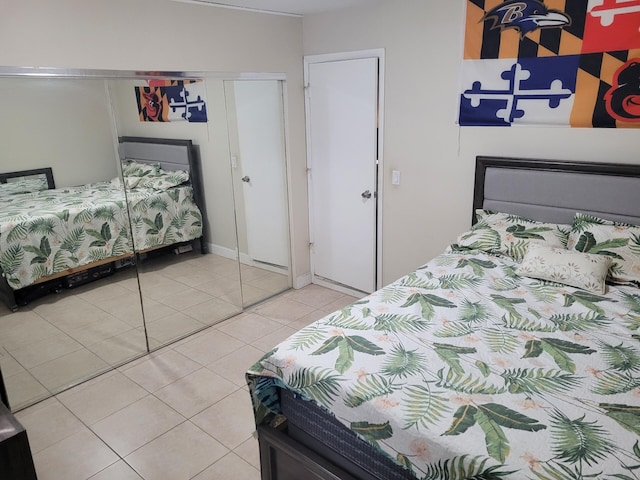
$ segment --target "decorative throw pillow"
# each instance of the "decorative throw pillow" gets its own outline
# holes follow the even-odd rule
[[[611,258],[601,255],[590,254],[537,244],[531,244],[522,262],[517,269],[518,275],[560,283],[583,289],[598,294],[605,294],[607,275],[612,262]]]
[[[156,190],[165,190],[169,188],[181,185],[189,181],[189,173],[183,170],[169,171],[160,170],[159,172],[154,175],[148,175],[142,178],[137,185],[139,187],[144,187]]]
[[[157,174],[160,169],[160,164],[149,164],[141,163],[133,161],[128,161],[122,164],[122,171],[124,177],[144,177],[142,176]]]
[[[570,233],[567,248],[582,252],[610,256],[613,261],[609,271],[609,280],[614,283],[623,284],[633,284],[640,285],[640,226],[636,226],[612,221],[581,213],[576,213]]]
[[[523,259],[530,244],[538,243],[553,247],[565,248],[570,228],[568,225],[545,223],[539,222],[515,215],[484,210],[476,210],[478,221],[471,230],[458,237],[455,247],[482,250],[490,253],[506,255],[518,261]]]

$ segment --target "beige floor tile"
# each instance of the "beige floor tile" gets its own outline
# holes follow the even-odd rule
[[[89,480],[143,480],[127,463],[121,460],[116,462],[90,478]]]
[[[250,343],[261,337],[269,334],[283,325],[275,321],[254,313],[247,313],[230,319],[219,325],[219,330],[246,343]]]
[[[230,452],[211,466],[193,478],[193,480],[230,480],[234,479],[251,480],[260,480],[260,472],[253,466],[246,462],[235,453]]]
[[[230,395],[203,411],[191,419],[191,421],[228,448],[233,449],[239,446],[251,436],[255,429],[255,425],[250,397],[249,393],[242,389],[238,389]]]
[[[242,301],[244,306],[250,306],[269,298],[275,294],[272,292],[244,283],[242,286]]]
[[[35,454],[53,445],[58,442],[79,432],[86,430],[86,426],[67,409],[64,405],[54,398],[50,398],[42,402],[17,413],[16,417],[25,428],[27,430],[29,442],[32,454]]]
[[[314,307],[297,302],[285,297],[281,297],[257,306],[253,310],[254,312],[283,324],[287,324],[299,319],[315,311]]]
[[[236,454],[252,465],[254,467],[259,470],[260,468],[260,458],[258,440],[252,436],[252,437],[247,440],[233,450]]]
[[[303,328],[327,316],[330,312],[322,310],[315,310],[309,314],[299,319],[288,324],[287,326],[298,330]]]
[[[39,480],[86,479],[99,472],[108,466],[118,461],[118,456],[94,434],[87,429],[71,436],[45,449],[34,455],[34,462]]]
[[[250,345],[246,345],[232,353],[206,366],[215,373],[231,381],[240,387],[246,385],[245,375],[246,371],[264,355],[262,351]]]
[[[177,311],[164,304],[161,303],[146,296],[143,296],[142,299],[144,318],[145,322],[148,322],[160,319],[170,315],[178,313]]]
[[[90,426],[120,410],[132,404],[148,395],[147,391],[121,373],[116,372],[107,376],[101,376],[93,380],[90,385],[85,388],[74,388],[58,395],[57,399],[86,424]]]
[[[0,341],[1,345],[7,348],[29,344],[49,338],[61,334],[60,330],[35,313],[29,312],[19,312],[6,317],[2,318],[0,332]]]
[[[123,373],[132,380],[140,385],[150,392],[154,392],[178,379],[183,377],[201,368],[201,365],[175,351],[168,349],[145,360],[140,361],[130,368],[121,369]]]
[[[297,332],[297,330],[288,326],[284,326],[267,335],[258,339],[252,343],[253,346],[261,350],[266,353],[272,350],[278,344]]]
[[[189,291],[190,287],[181,283],[161,275],[154,273],[142,273],[140,276],[140,288],[143,295],[155,300],[160,301],[166,296]]]
[[[25,368],[11,355],[9,353],[6,349],[0,346],[0,367],[2,371],[4,376],[8,376],[17,374],[25,371]]]
[[[33,376],[52,393],[56,393],[62,390],[78,383],[108,369],[109,365],[99,357],[86,349],[82,349],[37,366],[30,370]]]
[[[251,280],[243,280],[243,284],[247,284],[273,293],[283,292],[291,287],[288,276],[272,273],[268,273],[267,275]]]
[[[128,456],[124,459],[146,480],[187,480],[198,474],[229,452],[225,447],[194,425],[187,421],[145,445]]]
[[[197,273],[187,280],[180,277],[181,281],[188,282],[193,288],[215,297],[218,297],[238,289],[240,285],[239,280],[232,280],[226,277],[210,272],[195,272]]]
[[[94,305],[113,316],[133,327],[139,327],[143,325],[142,309],[140,305],[140,296],[138,291],[133,292],[126,290],[127,292],[118,297],[103,299],[98,299],[93,302]]]
[[[111,278],[104,278],[94,282],[92,282],[71,291],[84,300],[90,303],[95,304],[101,300],[107,299],[120,298],[129,294],[127,289],[111,281]]]
[[[156,320],[146,321],[146,329],[149,337],[153,338],[161,345],[166,344],[173,340],[175,340],[204,327],[205,325],[193,318],[182,313],[176,312]]]
[[[93,425],[92,430],[119,455],[123,457],[129,454],[183,422],[186,419],[151,394],[105,418]]]
[[[29,369],[41,364],[55,359],[83,348],[81,344],[66,334],[61,332],[48,338],[31,343],[15,346],[8,346],[7,350],[24,368]]]
[[[237,263],[233,261],[229,261],[227,262],[220,262],[219,264],[215,265],[214,270],[217,275],[223,276],[236,281],[240,279],[240,275],[239,268]]]
[[[186,309],[211,300],[215,297],[204,292],[191,287],[189,290],[167,295],[160,299],[158,301],[176,310],[181,311]]]
[[[144,354],[147,352],[146,342],[143,329],[133,329],[131,330],[104,340],[98,343],[93,344],[87,348],[93,352],[110,365],[118,365]]]
[[[216,329],[210,329],[195,338],[188,337],[179,344],[174,345],[173,349],[179,352],[202,365],[206,365],[215,361],[231,353],[244,345],[244,343]]]
[[[104,312],[103,317],[94,319],[95,320],[78,329],[66,329],[67,334],[72,337],[83,345],[87,347],[128,331],[132,330],[132,326]]]
[[[155,396],[187,418],[190,418],[231,394],[238,388],[236,385],[205,368],[202,368],[178,380],[155,392]]]
[[[297,290],[288,297],[291,299],[306,304],[319,309],[325,309],[326,306],[343,297],[343,294],[339,292],[315,285],[310,285],[302,289]]]
[[[184,314],[189,316],[206,325],[212,325],[241,312],[241,308],[240,307],[217,298],[215,298],[184,310]]]
[[[241,274],[241,278],[243,282],[254,280],[267,275],[272,272],[265,269],[253,266],[241,264],[240,267]]]
[[[3,374],[9,402],[13,411],[25,406],[46,398],[52,394],[30,373],[26,370],[13,375],[7,376]]]

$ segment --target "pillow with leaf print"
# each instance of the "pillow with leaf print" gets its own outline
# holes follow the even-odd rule
[[[158,173],[143,177],[137,185],[139,187],[144,187],[156,190],[164,190],[181,185],[189,181],[189,173],[183,170],[167,171],[160,169]]]
[[[518,275],[564,284],[599,294],[604,294],[606,289],[606,278],[612,262],[611,258],[606,256],[579,252],[562,248],[548,247],[542,244],[531,244],[522,262],[517,269]]]
[[[123,163],[122,167],[123,177],[143,177],[147,175],[157,174],[160,169],[160,164],[150,164],[142,163],[130,160],[125,163]]]
[[[506,255],[517,261],[523,260],[530,244],[539,243],[552,247],[565,248],[570,229],[569,225],[547,223],[539,222],[516,215],[485,210],[475,210],[478,221],[469,231],[459,236],[456,242],[455,248],[460,248],[481,250],[490,253]]]
[[[640,226],[636,226],[607,220],[583,213],[576,213],[569,237],[567,248],[582,252],[609,256],[614,260],[609,270],[609,280],[614,283],[623,284],[635,284],[640,286]]]

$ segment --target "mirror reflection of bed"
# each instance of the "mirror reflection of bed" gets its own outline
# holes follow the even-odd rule
[[[97,206],[99,221],[95,226],[83,218],[84,246],[75,250],[111,248],[109,255],[100,254],[88,261],[30,281],[14,283],[11,293],[0,300],[0,365],[13,411],[18,410],[167,344],[241,312],[244,308],[291,287],[287,223],[283,227],[287,232],[285,264],[265,267],[254,262],[240,263],[236,224],[247,225],[245,218],[235,216],[234,187],[237,171],[231,172],[229,129],[223,79],[205,79],[209,122],[198,124],[181,123],[151,124],[139,120],[133,87],[147,81],[134,75],[125,78],[106,71],[105,78],[61,77],[0,77],[0,91],[4,112],[14,119],[0,133],[3,157],[0,173],[40,169],[32,178],[12,178],[4,193],[38,183],[47,197],[62,189],[65,202],[72,190],[109,189],[120,199],[124,214],[114,207],[108,213]],[[160,143],[173,139],[190,139],[201,163],[198,175],[202,182],[201,223],[205,237],[190,236],[194,222],[166,245],[137,242],[134,236],[175,235],[160,227],[157,207],[168,204],[168,200],[147,197],[134,209],[135,188],[125,188],[126,180],[118,139],[123,136],[144,137]],[[35,269],[52,271],[56,249],[65,242],[60,233],[57,237],[41,233],[24,254],[26,265],[15,265],[23,276]],[[73,208],[63,209],[56,217],[70,221],[65,234],[73,233]],[[112,225],[100,216],[126,218],[127,228]],[[11,203],[0,198],[0,226]],[[181,202],[185,199],[176,192],[185,185],[167,188]],[[286,190],[273,193],[285,199],[280,205],[286,213]],[[16,235],[15,241],[24,247],[27,236]],[[282,138],[284,125],[280,122],[274,131]],[[179,225],[186,218],[197,218],[181,211]],[[163,228],[173,222],[161,215]],[[37,192],[22,192],[23,201]],[[74,241],[68,240],[64,247],[75,249]],[[164,171],[170,177],[178,167]],[[278,168],[284,173],[284,156]],[[129,243],[124,242],[126,229],[129,233]],[[113,250],[118,237],[121,246]],[[270,81],[279,88],[281,81]],[[0,246],[0,257],[7,251]],[[53,179],[49,185],[46,171]],[[40,241],[47,236],[49,245]],[[163,183],[156,178],[150,182]]]

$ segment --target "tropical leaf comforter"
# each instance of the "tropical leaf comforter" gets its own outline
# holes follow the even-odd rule
[[[0,267],[10,286],[17,289],[30,285],[40,279],[71,268],[90,264],[108,258],[132,253],[131,236],[124,192],[118,181],[91,183],[78,187],[48,190],[2,197],[0,201]],[[198,238],[202,233],[202,215],[193,201],[191,186],[180,186],[161,191],[148,188],[135,188],[127,193],[131,208],[132,229],[136,250],[143,250]]]
[[[337,419],[411,471],[418,479],[640,479],[640,289],[609,286],[605,295],[597,295],[571,287],[520,277],[515,272],[517,263],[511,259],[474,251],[448,251],[423,267],[375,293],[297,332],[261,359],[246,375],[259,424],[269,412],[278,412],[277,388],[287,388],[331,411]]]

